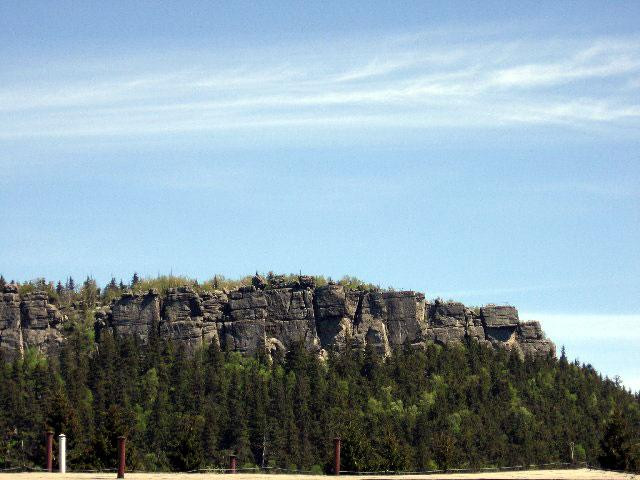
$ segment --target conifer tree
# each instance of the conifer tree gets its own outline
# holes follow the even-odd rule
[[[138,470],[179,470],[227,466],[229,452],[238,453],[240,466],[250,464],[331,471],[332,437],[342,437],[344,470],[405,470],[469,468],[569,461],[569,442],[574,442],[577,460],[617,469],[638,469],[640,437],[640,396],[628,393],[619,382],[602,377],[590,366],[548,357],[522,359],[507,351],[497,351],[474,342],[453,346],[426,345],[425,349],[402,348],[383,359],[372,349],[349,348],[322,361],[298,344],[285,356],[244,355],[222,351],[217,343],[186,351],[161,332],[156,318],[145,341],[104,328],[96,340],[86,322],[71,322],[58,356],[43,357],[33,350],[25,350],[24,358],[0,358],[0,467],[42,466],[42,432],[46,427],[69,434],[69,459],[77,469],[113,468],[117,435],[128,434],[128,465]]]
[[[113,293],[118,291],[118,285],[115,278],[116,277],[112,277],[105,289],[105,293]]]
[[[640,436],[634,438],[628,418],[622,413],[619,407],[615,407],[607,423],[605,432],[601,442],[602,452],[599,458],[601,465],[607,469],[616,470],[636,470],[640,465],[640,451],[637,447],[640,443]]]

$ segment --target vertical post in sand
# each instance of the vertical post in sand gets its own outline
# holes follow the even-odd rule
[[[119,460],[118,465],[118,469],[117,478],[125,478],[126,453],[125,449],[126,445],[126,439],[123,435],[118,438],[118,458]]]
[[[333,439],[334,445],[334,474],[339,476],[340,472],[340,468],[341,444],[341,440],[338,436]]]
[[[47,472],[51,473],[53,470],[53,439],[54,431],[46,431],[46,466]]]
[[[58,436],[59,442],[59,456],[58,460],[59,464],[59,472],[64,474],[66,471],[66,437],[63,433]]]
[[[234,454],[229,455],[230,467],[229,469],[231,474],[235,474],[237,469],[237,456]]]
[[[574,454],[574,450],[575,444],[572,440],[572,442],[569,442],[570,450],[570,456],[571,464],[573,464],[575,463]]]

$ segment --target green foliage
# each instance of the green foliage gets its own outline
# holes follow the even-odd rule
[[[209,467],[225,468],[231,451],[238,455],[238,464],[331,471],[331,439],[338,434],[343,440],[343,468],[347,470],[430,470],[569,461],[569,442],[575,442],[575,459],[614,468],[636,469],[640,413],[639,400],[589,367],[563,366],[553,358],[522,361],[471,342],[465,349],[430,346],[424,351],[399,351],[384,362],[371,351],[352,351],[321,361],[300,346],[275,362],[209,347],[190,356],[161,338],[143,345],[133,338],[117,338],[105,333],[96,346],[86,320],[75,323],[59,358],[47,360],[29,351],[24,360],[2,365],[0,383],[1,466],[21,464],[39,465],[42,461],[41,432],[46,426],[68,434],[70,460],[75,468],[110,468],[114,466],[116,438],[122,433],[128,436],[130,466],[142,470],[186,470]]]
[[[93,335],[93,309],[80,307],[65,326],[67,337],[58,357],[47,358],[28,348],[23,359],[5,363],[0,355],[0,469],[20,465],[43,466],[42,432],[49,428],[68,434],[70,466],[75,470],[114,468],[117,436],[128,435],[128,463],[131,469],[153,471],[227,467],[229,453],[238,454],[238,464],[331,472],[333,436],[341,436],[343,444],[342,469],[366,471],[455,469],[570,461],[570,441],[577,460],[616,469],[640,470],[640,396],[626,392],[618,382],[602,378],[593,368],[553,357],[521,360],[517,356],[473,343],[460,347],[446,347],[430,344],[422,351],[401,348],[384,361],[372,350],[348,350],[322,361],[301,346],[272,361],[263,356],[253,357],[221,351],[214,344],[189,355],[169,340],[153,333],[147,343],[103,332],[97,342]],[[133,289],[162,291],[191,282],[183,277],[168,276],[138,280]],[[89,278],[79,290],[60,289],[60,302],[91,303],[98,290]],[[231,281],[218,277],[202,284],[189,283],[198,289],[228,288]],[[20,288],[46,288],[47,283],[36,281]],[[370,288],[351,278],[344,281],[355,288]],[[116,290],[113,280],[107,290]]]
[[[619,407],[619,405],[616,405],[607,420],[604,435],[601,441],[602,452],[599,458],[601,463],[605,468],[615,470],[627,470],[640,471],[640,438],[634,428],[634,420],[637,428],[637,416],[634,418],[624,414]],[[636,405],[631,405],[630,411],[636,410]]]
[[[138,278],[136,282],[131,284],[131,289],[136,293],[143,293],[153,288],[164,294],[168,289],[183,286],[189,286],[198,292],[220,290],[233,290],[243,286],[248,286],[252,284],[252,274],[236,279],[228,278],[219,274],[203,282],[199,282],[195,279],[183,276],[165,275],[160,275],[154,278]],[[338,283],[349,290],[361,290],[370,291],[380,288],[355,277],[344,276]],[[298,281],[300,275],[292,274],[276,275],[271,272],[265,275],[268,285],[272,278],[277,277],[286,284],[292,284]],[[106,303],[121,293],[108,285],[105,289],[103,297]],[[326,285],[329,281],[323,276],[313,276],[316,286]]]
[[[344,286],[346,290],[355,290],[368,291],[379,290],[379,287],[369,283],[367,283],[355,277],[351,276],[343,276],[337,283]]]
[[[236,289],[242,286],[246,286],[251,285],[251,280],[252,276],[245,276],[239,279],[231,279],[227,278],[223,275],[218,274],[212,278],[204,282],[200,288],[202,290],[207,290],[211,291],[216,290],[225,290],[223,289],[232,290]]]
[[[47,292],[50,299],[55,301],[58,297],[56,290],[52,282],[47,282],[45,278],[38,278],[24,283],[18,284],[18,291],[20,295],[24,295],[32,292],[39,291],[43,291]]]
[[[136,293],[145,293],[151,289],[157,289],[160,294],[165,294],[169,288],[174,288],[182,286],[190,286],[194,287],[197,280],[182,276],[163,275],[152,278],[138,278],[135,284],[132,284],[131,289]]]

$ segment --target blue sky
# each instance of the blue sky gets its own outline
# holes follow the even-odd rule
[[[109,2],[1,2],[0,9],[0,231],[3,239],[0,274],[19,280],[94,276],[97,280],[172,272],[205,279],[218,272],[233,277],[256,271],[305,272],[341,277],[347,273],[384,286],[412,289],[473,304],[510,303],[520,308],[522,318],[540,318],[547,333],[570,354],[640,390],[640,303],[638,242],[640,238],[640,3],[636,2],[387,2]]]

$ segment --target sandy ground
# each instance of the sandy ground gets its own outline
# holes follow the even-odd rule
[[[509,472],[464,473],[450,474],[366,476],[342,475],[346,480],[418,480],[422,479],[437,480],[489,479],[539,479],[559,480],[570,479],[584,480],[593,479],[608,479],[612,480],[631,479],[640,480],[640,475],[627,474],[587,469],[575,469],[571,470],[540,470]],[[146,479],[155,480],[292,480],[296,479],[311,480],[330,480],[331,476],[300,475],[282,474],[237,474],[233,475],[211,474],[161,473],[152,474],[141,473],[127,473],[125,479],[140,480]],[[116,478],[116,473],[68,473],[64,475],[57,473],[52,474],[44,473],[0,473],[0,480],[61,480],[65,479],[74,480],[103,480]]]

